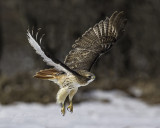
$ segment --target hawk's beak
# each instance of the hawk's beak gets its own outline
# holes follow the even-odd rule
[[[92,79],[94,80],[95,78],[94,74],[91,78]]]

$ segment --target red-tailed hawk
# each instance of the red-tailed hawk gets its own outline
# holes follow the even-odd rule
[[[114,12],[110,18],[106,17],[106,19],[101,21],[94,26],[95,27],[90,28],[79,38],[75,41],[75,44],[73,44],[72,49],[66,57],[64,63],[63,63],[56,59],[52,59],[48,57],[42,49],[41,44],[41,37],[40,41],[37,41],[37,37],[38,33],[37,32],[36,37],[34,40],[33,35],[33,31],[31,34],[29,30],[28,29],[27,34],[28,40],[30,44],[35,50],[37,54],[39,54],[48,65],[53,66],[53,68],[49,69],[39,70],[34,77],[42,79],[44,79],[52,81],[59,85],[60,89],[57,94],[57,102],[62,105],[61,111],[63,116],[65,113],[65,106],[64,104],[67,96],[69,96],[69,99],[70,103],[67,109],[71,112],[73,112],[73,108],[72,99],[73,97],[76,93],[79,87],[88,85],[91,82],[95,79],[95,75],[92,73],[90,71],[92,67],[95,62],[100,56],[108,51],[114,45],[118,38],[124,30],[125,24],[126,24],[126,20],[125,16],[123,12],[116,12],[118,11]]]

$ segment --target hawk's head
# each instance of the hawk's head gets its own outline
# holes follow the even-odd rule
[[[77,72],[79,73],[79,74],[85,77],[86,83],[85,85],[87,85],[95,79],[95,75],[92,73],[85,70],[81,70]]]
[[[88,78],[88,79],[93,81],[95,79],[95,75],[93,73],[89,72],[85,72],[84,75],[84,76]]]

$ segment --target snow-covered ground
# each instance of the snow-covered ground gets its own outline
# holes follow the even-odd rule
[[[160,128],[160,106],[151,106],[147,105],[141,101],[127,97],[126,95],[121,92],[117,91],[105,92],[99,91],[95,91],[89,94],[83,94],[83,97],[88,97],[88,99],[93,98],[93,101],[83,102],[79,104],[74,105],[74,113],[70,113],[67,111],[65,117],[61,116],[60,111],[60,106],[56,104],[45,105],[35,104],[30,104],[20,103],[13,105],[8,106],[4,106],[0,105],[0,128]],[[104,100],[109,98],[110,102],[103,102],[98,100],[102,99]]]

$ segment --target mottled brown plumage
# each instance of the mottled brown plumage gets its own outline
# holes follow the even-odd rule
[[[104,20],[101,21],[92,28],[91,28],[83,34],[81,38],[78,38],[72,46],[73,48],[66,57],[64,62],[67,66],[76,71],[79,70],[85,70],[90,71],[94,63],[99,57],[110,49],[116,41],[119,34],[120,33],[124,30],[124,26],[126,22],[126,19],[124,18],[124,14],[123,12],[117,13],[119,12],[114,12],[112,16],[109,19],[108,17],[103,21]]]
[[[33,35],[33,30],[31,34],[28,30],[27,36],[28,34],[28,40],[31,45],[36,51],[36,53],[40,55],[47,64],[54,67],[54,68],[42,70],[36,73],[34,77],[42,79],[46,79],[54,82],[59,85],[60,89],[57,94],[57,102],[62,104],[62,108],[61,111],[64,116],[65,112],[65,108],[64,103],[66,99],[67,96],[69,96],[70,106],[69,104],[68,108],[72,113],[73,111],[72,98],[76,93],[79,87],[81,86],[85,86],[87,85],[95,79],[95,76],[90,71],[93,65],[100,56],[105,53],[108,52],[117,40],[124,30],[124,28],[126,21],[123,11],[118,13],[116,10],[109,19],[108,16],[106,19],[101,21],[94,26],[95,27],[90,28],[83,34],[81,38],[78,38],[72,46],[72,49],[66,57],[64,63],[63,63],[58,60],[54,58],[52,58],[52,59],[47,56],[46,52],[42,50],[41,43],[42,38],[39,40],[40,44],[38,44],[37,38],[38,34],[37,32],[36,37],[34,40]]]

